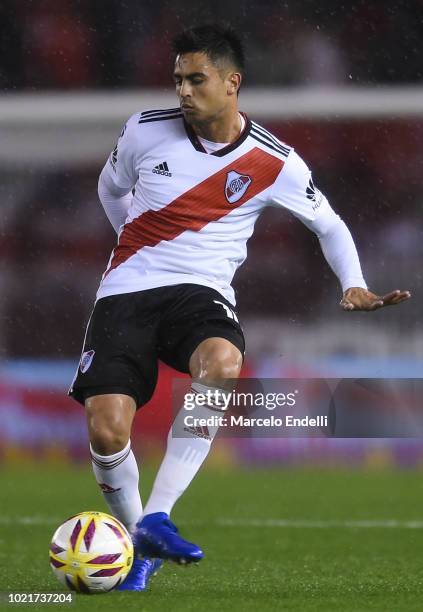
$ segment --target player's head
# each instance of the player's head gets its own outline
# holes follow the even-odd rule
[[[173,39],[173,50],[176,55],[174,73],[176,89],[185,118],[191,123],[212,120],[227,110],[228,106],[236,107],[238,94],[244,70],[245,61],[243,47],[241,41],[233,28],[227,25],[212,24],[195,27],[185,30]]]

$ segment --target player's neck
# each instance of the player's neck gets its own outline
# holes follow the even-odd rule
[[[238,139],[242,130],[242,123],[240,115],[237,109],[226,116],[220,116],[214,120],[210,121],[193,124],[192,126],[197,136],[213,142],[224,143],[232,143]]]

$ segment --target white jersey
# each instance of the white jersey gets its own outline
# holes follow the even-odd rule
[[[129,119],[103,171],[121,193],[134,191],[126,220],[119,230],[118,244],[113,251],[99,288],[97,298],[182,283],[195,283],[216,289],[234,305],[235,301],[231,283],[237,269],[245,260],[247,253],[246,243],[252,234],[257,217],[268,206],[282,207],[290,211],[311,229],[319,229],[319,219],[335,216],[325,197],[314,187],[309,169],[293,149],[244,115],[245,126],[238,139],[228,146],[208,154],[192,129],[184,120],[180,108],[137,113]]]

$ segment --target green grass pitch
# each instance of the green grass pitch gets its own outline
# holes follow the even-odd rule
[[[213,470],[205,468],[176,506],[173,517],[185,537],[199,543],[207,555],[198,566],[181,567],[167,563],[145,593],[115,593],[93,596],[78,595],[75,605],[23,606],[0,605],[2,609],[43,609],[152,611],[235,611],[269,610],[365,612],[369,610],[402,611],[423,610],[423,477],[418,471],[374,471],[314,469]],[[0,470],[1,511],[0,522],[0,591],[39,592],[63,590],[48,565],[48,546],[52,533],[62,520],[79,511],[106,508],[89,469],[50,468],[40,467]],[[152,470],[144,470],[142,477],[143,489],[148,491],[152,481]]]

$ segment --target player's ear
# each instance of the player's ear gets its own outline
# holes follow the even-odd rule
[[[228,76],[227,81],[227,94],[230,95],[236,95],[240,87],[242,78],[240,73],[235,72],[231,72]]]

